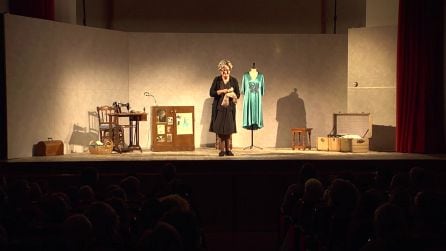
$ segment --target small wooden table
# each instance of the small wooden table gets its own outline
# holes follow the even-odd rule
[[[292,150],[295,150],[296,148],[299,150],[305,150],[307,147],[310,151],[311,149],[311,132],[313,128],[291,128],[292,140]],[[305,137],[308,137],[308,144],[306,144]],[[297,142],[296,141],[296,134],[298,135]]]

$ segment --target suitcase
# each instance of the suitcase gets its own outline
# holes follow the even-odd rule
[[[60,140],[54,140],[50,139],[47,141],[39,141],[35,146],[34,144],[33,152],[33,156],[50,156],[63,155],[64,153],[64,146],[62,141]]]

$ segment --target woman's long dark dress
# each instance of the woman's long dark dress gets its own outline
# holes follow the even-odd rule
[[[210,127],[209,131],[214,132],[220,135],[229,135],[236,132],[236,105],[231,97],[230,104],[227,108],[221,105],[224,95],[218,95],[216,91],[223,89],[228,89],[232,87],[238,99],[240,96],[240,92],[238,83],[237,79],[231,76],[229,80],[225,85],[221,76],[216,76],[213,81],[210,90],[210,96],[214,98],[212,105],[212,113]]]

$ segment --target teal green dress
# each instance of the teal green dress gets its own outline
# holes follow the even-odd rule
[[[246,129],[250,129],[255,130],[259,129],[263,127],[262,102],[262,97],[264,94],[264,75],[259,72],[256,78],[252,79],[249,72],[243,73],[242,81],[241,92],[244,96],[243,101],[243,123],[242,127]]]

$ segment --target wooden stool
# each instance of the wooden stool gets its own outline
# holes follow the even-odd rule
[[[291,128],[292,140],[292,150],[295,150],[296,147],[299,150],[305,150],[307,147],[310,151],[311,149],[311,132],[312,128]],[[306,144],[305,140],[305,136],[309,137],[308,138],[308,144]],[[296,143],[295,137],[297,133],[298,137],[298,138]]]

